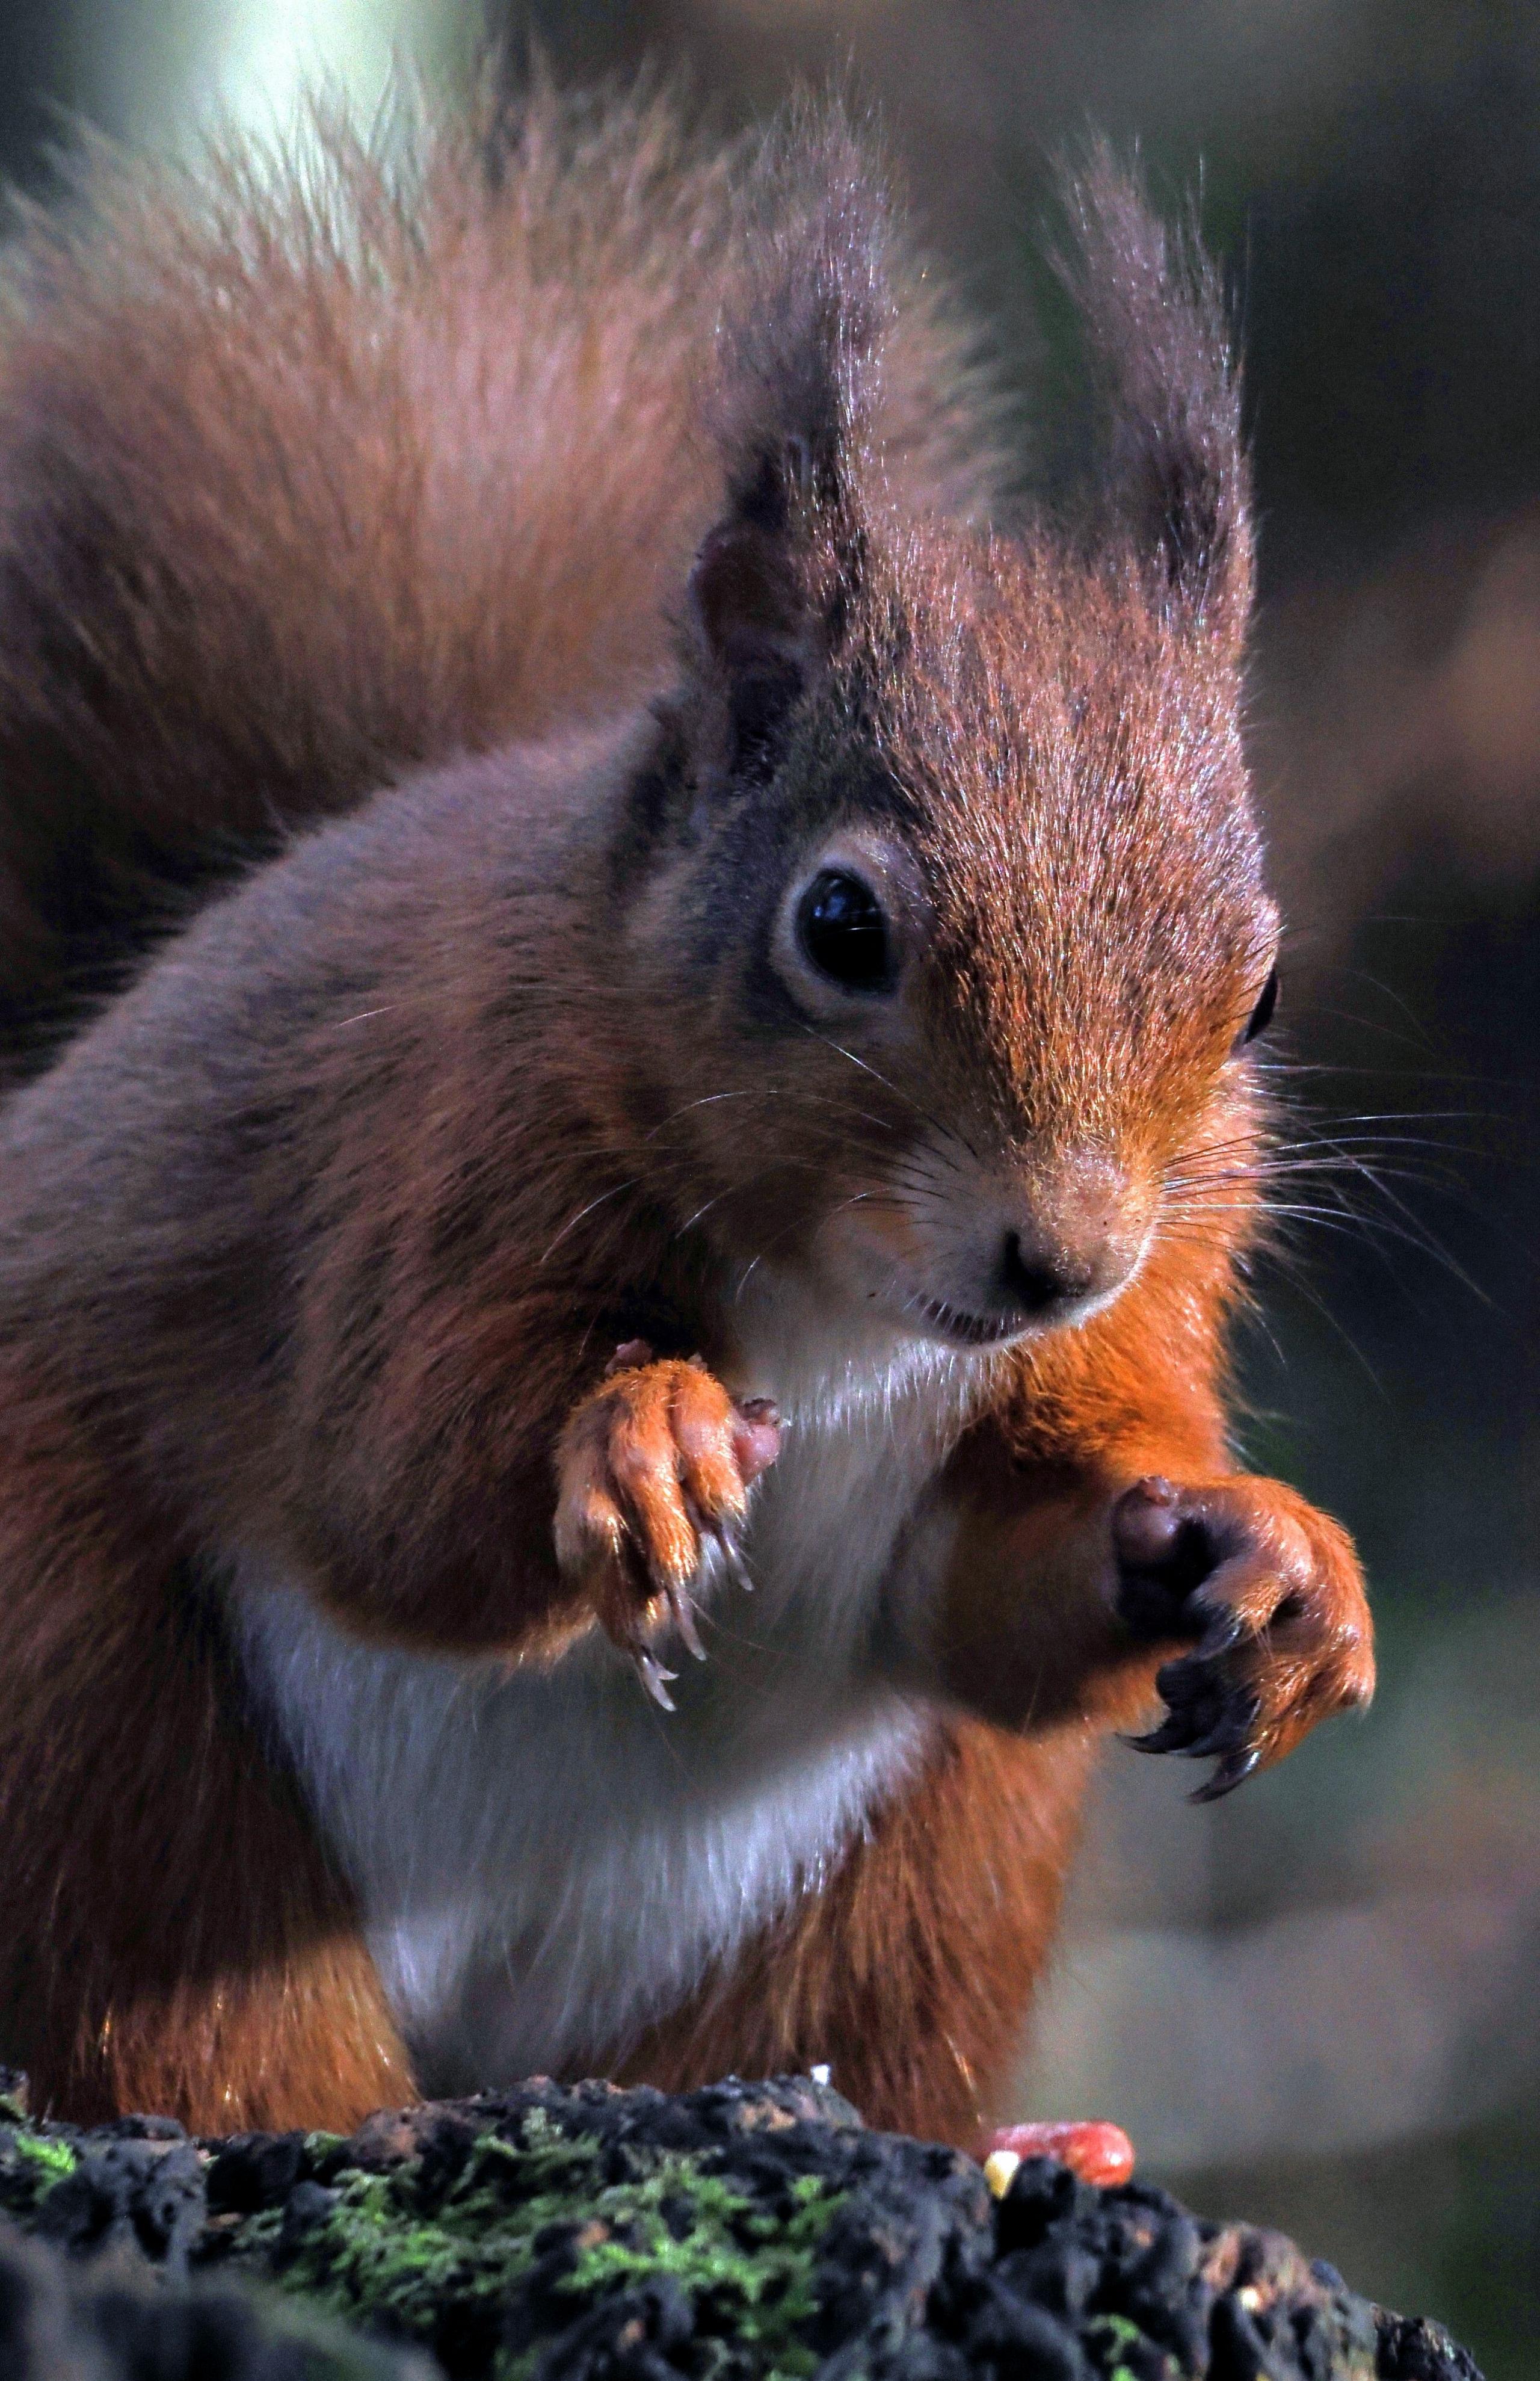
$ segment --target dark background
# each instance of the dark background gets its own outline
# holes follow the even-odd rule
[[[649,58],[684,70],[725,125],[771,109],[796,79],[836,74],[881,111],[931,247],[961,275],[1021,400],[1023,460],[1049,450],[1064,360],[1035,253],[1051,154],[1095,125],[1141,150],[1158,190],[1197,194],[1207,235],[1228,263],[1243,327],[1264,542],[1252,737],[1291,927],[1285,980],[1287,1136],[1337,1157],[1300,1195],[1321,1215],[1294,1227],[1243,1350],[1251,1457],[1291,1476],[1356,1530],[1372,1571],[1382,1637],[1382,1691],[1365,1721],[1326,1730],[1284,1768],[1212,1813],[1188,1810],[1168,1765],[1110,1759],[1059,1974],[1021,2083],[1022,2113],[1109,2114],[1131,2125],[1147,2166],[1210,2210],[1283,2223],[1365,2289],[1451,2323],[1498,2381],[1540,2370],[1540,1285],[1535,1264],[1540,999],[1540,9],[1442,0],[555,0],[501,17],[575,77],[621,73]],[[0,163],[36,190],[72,108],[133,141],[186,148],[211,104],[261,121],[290,109],[299,72],[317,64],[375,104],[395,44],[441,77],[459,70],[475,9],[457,1],[5,0],[0,9]]]

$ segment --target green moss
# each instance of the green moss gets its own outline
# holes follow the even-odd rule
[[[79,2162],[79,2154],[68,2141],[36,2129],[24,2118],[0,2122],[0,2212],[20,2220],[28,2218],[41,2199],[57,2183],[72,2173]]]
[[[817,2361],[796,2338],[797,2328],[816,2312],[811,2279],[817,2246],[841,2195],[827,2192],[814,2177],[793,2186],[794,2213],[784,2218],[769,2217],[717,2177],[701,2175],[678,2159],[666,2162],[658,2175],[627,2194],[600,2194],[594,2231],[618,2217],[620,2228],[583,2248],[574,2272],[557,2286],[569,2293],[594,2297],[656,2275],[670,2275],[693,2296],[711,2298],[721,2328],[764,2358],[767,2371],[793,2375],[810,2373]],[[681,2203],[689,2205],[694,2219],[679,2236]],[[614,2202],[607,2216],[604,2200]]]
[[[1084,2338],[1098,2372],[1109,2381],[1148,2381],[1148,2364],[1154,2345],[1134,2322],[1124,2316],[1110,2313],[1091,2317],[1085,2325]],[[1178,2369],[1175,2359],[1155,2349],[1167,2371],[1174,2375]],[[1127,2350],[1137,2350],[1139,2367],[1127,2361]]]
[[[240,2262],[271,2263],[281,2287],[340,2314],[382,2318],[430,2345],[446,2320],[500,2320],[512,2290],[533,2278],[554,2298],[600,2303],[642,2282],[668,2277],[696,2302],[697,2327],[733,2343],[752,2372],[794,2381],[812,2371],[817,2361],[797,2336],[816,2308],[812,2271],[819,2241],[843,2195],[811,2176],[792,2185],[789,2210],[773,2216],[688,2155],[659,2152],[625,2181],[604,2182],[597,2143],[530,2123],[522,2145],[489,2135],[475,2143],[455,2178],[442,2193],[424,2192],[420,2174],[410,2167],[382,2177],[355,2172],[340,2176],[331,2208],[286,2254],[278,2214],[257,2216],[244,2228]],[[539,2359],[532,2349],[499,2352],[492,2367],[502,2381],[521,2381]]]
[[[70,2144],[63,2141],[45,2138],[29,2131],[18,2131],[13,2145],[17,2153],[45,2171],[47,2180],[51,2183],[73,2172],[79,2161],[77,2154]]]

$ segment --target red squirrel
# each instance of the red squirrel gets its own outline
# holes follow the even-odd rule
[[[1213,1756],[1220,1792],[1372,1689],[1371,1626],[1350,1540],[1287,1486],[1238,1471],[1226,1439],[1224,1343],[1266,1175],[1267,1108],[1253,1054],[1276,998],[1278,925],[1248,799],[1239,713],[1253,552],[1236,384],[1214,273],[1102,158],[1076,187],[1077,291],[1106,431],[1081,518],[1003,511],[996,406],[960,318],[916,263],[862,141],[831,111],[723,151],[693,143],[665,103],[578,102],[545,92],[426,130],[394,162],[324,127],[309,161],[280,170],[231,148],[199,176],[97,157],[68,210],[29,224],[8,263],[0,365],[0,2056],[29,2070],[39,2106],[80,2120],[152,2107],[202,2130],[352,2126],[377,2105],[545,2071],[685,2084],[822,2062],[872,2121],[968,2143],[997,2111],[1047,1948],[1097,1740],[1165,1703],[1148,1749]]]

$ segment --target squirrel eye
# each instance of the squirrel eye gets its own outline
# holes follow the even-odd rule
[[[819,971],[848,991],[871,992],[888,989],[893,973],[887,923],[876,896],[862,880],[841,870],[821,870],[806,890],[796,910],[796,932],[804,955]]]
[[[1240,1039],[1241,1044],[1250,1044],[1266,1032],[1276,1012],[1279,993],[1279,971],[1276,963],[1271,970]]]

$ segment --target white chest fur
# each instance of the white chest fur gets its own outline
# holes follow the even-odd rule
[[[365,1648],[337,1630],[298,1589],[249,1559],[236,1565],[236,1597],[253,1679],[275,1714],[323,1828],[359,1896],[372,1949],[426,2089],[485,2087],[540,2070],[603,2067],[648,2023],[685,1999],[712,1960],[732,1951],[836,1859],[867,1812],[917,1758],[928,1723],[883,1678],[873,1638],[895,1537],[936,1460],[956,1396],[934,1377],[888,1401],[790,1425],[781,1459],[758,1487],[746,1549],[756,1593],[721,1581],[706,1597],[707,1664],[683,1662],[672,1716],[649,1703],[626,1662],[592,1641],[544,1672]]]

